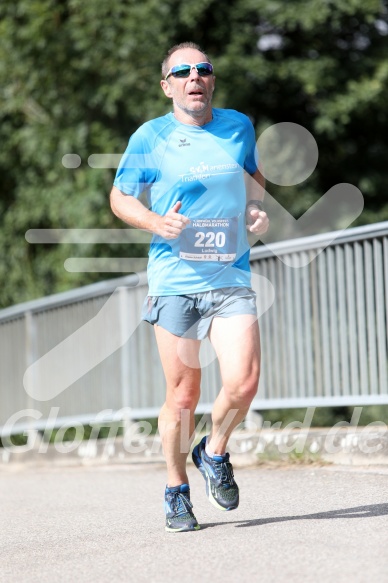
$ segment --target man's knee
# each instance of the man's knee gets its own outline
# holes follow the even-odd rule
[[[258,386],[258,380],[253,380],[249,382],[247,382],[240,387],[238,392],[241,400],[244,404],[249,405],[257,394]]]
[[[166,401],[168,407],[173,410],[176,415],[180,416],[182,410],[194,411],[198,403],[200,392],[200,387],[196,385],[187,386],[184,384],[180,384],[179,386],[168,389]]]
[[[259,376],[259,370],[253,371],[248,375],[238,376],[224,383],[224,389],[229,397],[233,400],[239,402],[243,405],[249,405],[256,395],[258,390]]]

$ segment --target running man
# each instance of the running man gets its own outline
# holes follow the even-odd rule
[[[244,418],[257,391],[260,371],[260,343],[255,296],[251,286],[247,230],[256,234],[266,233],[269,219],[262,209],[265,182],[259,170],[254,129],[248,117],[236,111],[211,107],[215,81],[213,67],[207,55],[197,44],[187,42],[172,47],[163,61],[161,87],[167,98],[172,100],[173,112],[145,123],[131,137],[118,169],[111,193],[111,207],[116,216],[129,225],[152,232],[148,269],[149,290],[143,309],[143,319],[154,325],[157,344],[166,380],[166,400],[160,412],[159,427],[168,474],[165,496],[166,530],[172,532],[196,530],[200,527],[193,513],[186,464],[189,447],[182,448],[181,431],[188,431],[193,440],[195,431],[194,414],[199,399],[201,374],[199,352],[201,340],[208,336],[218,357],[223,385],[213,405],[211,433],[193,449],[193,461],[204,477],[208,499],[220,510],[233,510],[239,505],[239,492],[226,448],[231,432]]]

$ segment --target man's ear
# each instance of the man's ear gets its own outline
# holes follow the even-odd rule
[[[160,84],[165,94],[168,98],[172,98],[172,94],[170,85],[167,80],[163,79],[160,82]]]

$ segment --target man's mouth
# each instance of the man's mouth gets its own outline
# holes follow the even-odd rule
[[[201,96],[203,95],[203,91],[199,90],[193,90],[188,93],[189,95],[198,96],[198,95]]]

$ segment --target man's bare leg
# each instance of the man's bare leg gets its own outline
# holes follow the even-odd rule
[[[210,334],[210,339],[215,349],[219,361],[223,385],[214,404],[212,414],[212,428],[208,441],[208,448],[216,454],[221,455],[225,453],[228,440],[233,430],[244,418],[257,391],[260,372],[260,339],[258,323],[256,317],[249,315],[238,315],[227,318],[216,317],[213,321]]]
[[[167,485],[170,487],[179,485],[183,483],[188,483],[186,468],[186,462],[190,443],[183,438],[187,437],[194,438],[195,423],[194,418],[194,412],[200,396],[200,385],[201,373],[199,359],[200,340],[183,339],[172,334],[162,327],[155,325],[154,327],[160,356],[166,380],[166,399],[159,416],[159,430],[162,440],[163,450],[167,466],[168,480]],[[182,421],[189,426],[182,426]]]

